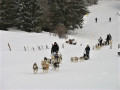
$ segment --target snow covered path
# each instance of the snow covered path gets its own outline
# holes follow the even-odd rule
[[[37,33],[16,32],[4,31],[0,31],[0,86],[0,90],[35,90],[52,89],[50,90],[57,89],[55,90],[62,89],[69,89],[76,90],[74,89],[83,90],[119,90],[120,88],[119,81],[120,83],[120,58],[117,54],[118,49],[117,48],[118,43],[120,43],[119,34],[120,30],[119,28],[119,24],[120,16],[117,15],[117,13],[120,9],[119,4],[120,6],[120,1],[116,0],[102,0],[99,4],[91,7],[90,8],[91,13],[87,16],[85,17],[85,21],[84,28],[81,30],[75,30],[72,35],[70,31],[69,34],[69,39],[73,38],[78,42],[76,46],[65,44],[65,40],[66,39],[58,39],[60,38],[54,36],[50,36],[49,33],[44,32],[39,34]],[[50,58],[50,50],[52,45],[51,44],[55,41],[56,41],[60,47],[60,52],[61,52],[63,56],[63,60],[59,70],[51,70],[51,66],[48,73],[44,73],[39,69],[38,74],[34,75],[32,68],[33,63],[36,62],[41,69],[41,60],[42,61],[44,57],[46,57]],[[110,49],[110,46],[106,46],[101,48],[101,50],[92,50],[92,46],[96,44],[97,40],[100,36],[104,39],[109,32],[113,37],[113,42],[112,49]],[[85,61],[81,62],[80,61],[71,63],[70,61],[70,57],[75,57],[73,56],[81,57],[87,44],[91,45],[90,60]],[[10,52],[8,47],[7,44],[10,43],[12,51]],[[98,23],[95,23],[94,18],[98,16]],[[41,46],[42,44],[43,48],[44,49],[38,50],[37,46]],[[108,22],[108,17],[112,17],[112,22]],[[24,50],[24,46],[28,47],[26,53]],[[47,46],[48,44],[49,49],[45,49],[46,44]],[[66,46],[63,50],[62,45],[63,44]],[[33,46],[35,50],[34,52],[33,50]],[[82,44],[82,46],[79,45]]]

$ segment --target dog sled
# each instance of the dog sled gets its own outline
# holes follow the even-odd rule
[[[62,54],[60,52],[56,53],[57,52],[51,54],[51,59],[52,61],[61,63],[62,61]]]
[[[76,40],[74,39],[68,39],[70,40],[66,41],[67,44],[76,45],[78,43],[74,41]]]
[[[85,53],[84,52],[83,56],[80,57],[81,60],[88,60],[89,58],[87,54]]]
[[[51,63],[54,69],[56,69],[60,67],[59,63],[60,64],[62,60],[62,55],[59,51],[58,53],[54,52],[56,53],[52,53],[51,58]]]

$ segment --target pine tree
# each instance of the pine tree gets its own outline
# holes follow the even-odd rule
[[[42,9],[41,9],[39,4],[37,0],[28,0],[30,1],[24,0],[2,0],[2,2],[0,4],[0,29],[7,29],[7,28],[15,26],[25,31],[32,32],[41,32],[40,26],[42,25],[39,25],[43,22],[41,21],[42,15]]]
[[[88,6],[95,4],[97,4],[98,0],[84,0],[85,4]]]
[[[79,27],[82,28],[83,20],[83,16],[88,13],[88,11],[83,1],[84,0],[71,0],[66,2],[65,15],[64,15],[66,20],[65,21],[64,23],[67,28],[67,29],[71,29],[74,30],[74,29]]]
[[[14,20],[16,17],[15,10],[16,12],[15,5],[15,0],[2,0],[0,4],[0,29],[7,30],[7,28],[14,26]]]
[[[40,6],[37,1],[38,0],[33,0],[32,8],[33,6],[32,11],[32,31],[37,32],[41,32],[42,20],[43,16],[42,18],[43,10],[42,12],[42,7],[40,7]]]
[[[43,31],[48,31],[49,32],[50,31],[49,26],[50,28],[50,16],[49,5],[48,4],[49,0],[38,0],[40,5],[43,9],[42,22],[42,27],[41,27]]]
[[[21,29],[26,31],[29,32],[41,32],[40,25],[42,22],[41,20],[42,16],[42,10],[39,5],[37,1],[38,0],[32,0],[26,1],[28,0],[22,0],[22,2],[20,2],[20,5],[22,5],[20,9],[20,12],[18,16],[18,20],[21,22],[17,25],[21,25],[20,26]]]
[[[58,24],[59,26],[59,23],[63,24],[68,30],[72,30],[70,29],[74,30],[75,28],[82,27],[83,21],[83,16],[88,13],[88,11],[85,5],[83,0],[49,0],[49,6],[51,18],[50,17],[51,22],[51,26],[54,31],[54,29]]]
[[[56,26],[63,22],[64,20],[63,11],[62,13],[61,8],[58,3],[59,0],[49,0],[48,5],[49,3],[50,17],[50,26],[49,24],[50,28],[50,29],[54,30]]]
[[[22,29],[22,21],[23,23],[22,16],[23,18],[22,14],[23,4],[23,0],[16,0],[16,12],[15,25],[18,29]]]

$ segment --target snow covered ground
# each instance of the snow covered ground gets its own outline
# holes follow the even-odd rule
[[[89,15],[84,17],[85,19],[84,25],[83,29],[79,29],[74,31],[75,32],[71,31],[68,33],[68,38],[72,39],[73,38],[77,41],[77,45],[74,46],[72,45],[65,44],[66,39],[59,39],[58,36],[54,36],[49,33],[45,32],[41,33],[30,33],[19,31],[17,32],[13,30],[11,31],[0,31],[0,90],[5,90],[9,89],[14,90],[33,90],[52,89],[50,90],[57,89],[55,90],[62,89],[69,89],[76,90],[74,89],[85,90],[119,90],[120,88],[120,62],[120,58],[117,54],[118,48],[118,43],[120,43],[120,35],[119,37],[120,31],[120,17],[118,14],[120,11],[120,1],[118,0],[101,0],[98,5],[91,6]],[[57,42],[60,48],[60,52],[61,52],[63,56],[63,60],[59,70],[51,70],[51,66],[49,72],[47,73],[43,73],[41,69],[38,70],[38,74],[34,74],[33,71],[32,67],[34,62],[38,63],[39,68],[41,68],[41,61],[42,61],[44,57],[46,57],[50,58],[51,52],[51,48],[52,44],[56,41]],[[113,42],[112,49],[108,46],[103,47],[99,50],[92,50],[92,46],[96,44],[98,39],[101,35],[105,40],[107,34],[109,34],[110,33],[113,37]],[[75,57],[73,56],[81,57],[87,44],[91,45],[90,58],[91,59],[81,62],[80,61],[71,63],[70,61],[70,57]],[[95,17],[99,18],[98,19],[98,23],[95,23]],[[11,51],[9,51],[8,44],[9,43],[11,47]],[[111,17],[113,21],[109,22],[109,21],[109,17]],[[37,46],[41,46],[41,50],[38,50]],[[27,50],[25,53],[24,48],[25,46]],[[62,46],[64,44],[65,48],[63,50]],[[46,45],[48,45],[49,49],[46,49]],[[35,51],[32,51],[34,47]],[[82,44],[82,46],[79,45]]]

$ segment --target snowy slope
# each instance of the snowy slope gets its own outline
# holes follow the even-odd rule
[[[114,41],[118,41],[119,40],[118,37],[120,38],[119,36],[120,32],[119,33],[120,26],[119,28],[120,24],[120,16],[118,14],[120,10],[120,1],[116,0],[104,0],[100,1],[99,5],[96,6],[96,5],[89,7],[90,11],[90,13],[84,17],[85,19],[85,20],[84,24],[83,29],[79,30],[81,29],[75,30],[76,31],[72,32],[73,35],[73,32],[76,36],[76,34],[80,37],[88,38],[94,40],[92,39],[97,40],[100,36],[103,37],[105,39],[107,34],[110,34],[108,33],[112,34]],[[95,23],[95,18],[97,17],[98,19],[98,23]],[[109,22],[109,19],[111,16],[112,22]]]
[[[117,50],[117,46],[120,41],[118,43],[119,38],[119,34],[120,30],[119,27],[120,15],[119,17],[117,13],[118,13],[120,9],[119,4],[120,6],[120,1],[118,0],[101,0],[98,5],[92,6],[89,8],[91,12],[88,16],[85,16],[84,28],[81,31],[81,29],[69,32],[68,37],[69,38],[73,38],[77,41],[77,45],[75,46],[65,44],[65,39],[60,39],[56,36],[50,35],[50,33],[45,32],[38,34],[40,33],[30,33],[19,31],[19,33],[15,31],[0,31],[0,73],[0,90],[8,90],[6,89],[16,90],[20,89],[21,90],[31,90],[54,89],[71,89],[76,90],[74,89],[85,90],[119,90],[120,88],[119,82],[120,80],[119,73],[120,75],[120,61],[119,63],[120,58],[117,54],[118,48]],[[44,57],[46,57],[50,58],[51,52],[50,54],[52,43],[56,42],[55,41],[59,44],[60,48],[60,52],[61,52],[63,56],[63,60],[59,70],[51,70],[51,66],[49,72],[44,74],[40,68],[38,74],[34,75],[32,68],[33,63],[36,62],[41,69],[41,60],[42,61]],[[92,46],[96,44],[97,40],[100,36],[102,36],[104,40],[109,32],[113,37],[113,43],[112,48],[111,50],[109,45],[104,47],[100,50],[92,50]],[[91,45],[90,60],[79,62],[70,63],[70,57],[75,57],[73,56],[81,57],[87,44]],[[94,17],[98,17],[98,23],[95,23]],[[12,51],[9,51],[8,44],[9,42]],[[112,22],[108,22],[109,17],[111,17],[112,18]],[[65,45],[65,49],[61,48],[63,43]],[[25,53],[24,49],[24,46],[28,49]],[[38,50],[37,46],[41,46],[41,50]],[[46,45],[48,45],[49,49],[45,49]],[[34,47],[35,51],[32,51]],[[79,45],[82,44],[82,46]]]

